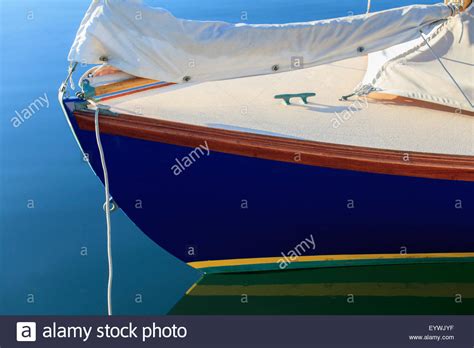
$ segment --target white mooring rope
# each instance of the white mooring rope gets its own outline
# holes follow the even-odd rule
[[[113,272],[112,253],[111,242],[111,238],[110,199],[109,187],[108,174],[105,159],[104,153],[100,137],[99,118],[99,105],[92,102],[92,104],[96,106],[95,117],[95,132],[96,140],[100,156],[103,173],[104,177],[105,197],[105,210],[107,229],[107,245],[108,267],[108,279],[107,294],[107,298],[108,316],[112,315],[112,294]]]
[[[105,209],[107,229],[107,243],[108,265],[108,275],[107,298],[108,315],[112,315],[112,294],[113,272],[113,268],[111,242],[111,222],[110,215],[111,211],[110,206],[110,200],[108,176],[105,158],[100,138],[99,119],[99,111],[100,107],[94,101],[90,100],[88,101],[96,107],[95,116],[95,134],[101,160],[102,167],[104,175],[105,197],[106,200],[105,205]],[[78,64],[77,62],[70,64],[67,77],[61,85],[58,92],[58,100],[61,106],[61,108],[77,142],[82,152],[84,152],[80,143],[74,131],[74,129],[68,116],[68,113],[65,107],[63,98],[66,93],[68,82],[72,81],[72,75]]]
[[[366,14],[370,13],[371,5],[371,0],[368,0],[367,3],[367,9]]]

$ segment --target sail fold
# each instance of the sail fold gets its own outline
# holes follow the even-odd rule
[[[69,54],[69,60],[89,64],[99,64],[105,61],[127,73],[142,77],[173,82],[218,80],[287,71],[292,69],[311,67],[381,50],[419,37],[419,29],[425,29],[427,33],[438,22],[453,14],[453,7],[444,4],[408,6],[370,14],[301,23],[277,24],[236,24],[214,21],[201,21],[178,19],[164,9],[148,7],[140,0],[127,1],[105,0],[95,0],[89,8],[81,24]]]
[[[468,9],[440,25],[428,35],[424,39],[420,36],[415,40],[388,48],[382,51],[369,54],[367,74],[361,84],[363,86],[369,85],[375,90],[386,94],[395,95],[448,106],[452,108],[474,112],[474,6],[471,5]]]

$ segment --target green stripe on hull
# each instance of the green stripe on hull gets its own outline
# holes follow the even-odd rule
[[[418,263],[387,265],[371,265],[342,267],[289,269],[284,271],[267,271],[236,273],[220,273],[206,274],[172,310],[169,314],[441,314],[474,314],[474,262],[464,259],[454,262]]]
[[[334,267],[322,268],[315,272],[315,268],[309,269],[308,268],[284,271],[251,272],[239,273],[218,273],[206,275],[200,282],[199,285],[233,285],[256,284],[291,284],[314,283],[349,282],[369,282],[375,279],[379,282],[413,282],[418,283],[441,282],[473,282],[473,280],[465,276],[470,273],[474,276],[474,262],[459,262],[442,264],[442,270],[443,276],[440,277],[440,263],[405,264],[377,266],[341,267],[334,269]]]
[[[470,283],[387,283],[374,282],[356,283],[329,283],[307,284],[273,284],[269,286],[268,284],[260,285],[201,285],[188,294],[191,296],[240,296],[243,294],[250,296],[275,296],[286,297],[305,296],[309,297],[340,296],[346,296],[349,294],[356,296],[399,297],[445,297],[454,298],[454,294],[462,294],[463,298],[474,298],[474,284]]]
[[[474,258],[470,257],[464,258],[451,258],[443,257],[441,258],[421,258],[417,259],[411,258],[383,259],[342,260],[330,261],[319,261],[293,262],[288,265],[288,267],[282,270],[280,268],[278,263],[258,264],[227,266],[200,268],[200,270],[208,274],[215,273],[235,273],[246,272],[269,271],[285,271],[289,270],[311,268],[309,269],[318,268],[342,267],[351,266],[378,265],[411,264],[432,263],[445,263],[474,262]]]
[[[346,297],[296,297],[289,299],[283,299],[279,297],[248,297],[248,303],[241,303],[241,297],[205,297],[197,296],[192,298],[186,298],[179,302],[169,314],[176,315],[244,315],[248,314],[255,315],[461,315],[474,314],[474,299],[466,299],[460,304],[456,304],[452,299],[444,298],[430,298],[408,297],[400,298],[386,297],[356,297],[353,303],[348,303]]]

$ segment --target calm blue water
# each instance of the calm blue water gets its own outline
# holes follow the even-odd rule
[[[105,224],[102,210],[103,188],[82,158],[57,102],[57,89],[66,73],[66,57],[77,28],[88,5],[87,1],[70,0],[64,1],[39,0],[0,1],[0,99],[0,314],[105,314],[107,269]],[[198,278],[200,274],[172,257],[152,242],[134,226],[120,210],[113,214],[114,290],[114,314],[165,314]],[[250,23],[278,23],[304,21],[363,13],[366,8],[365,0],[301,0],[297,1],[279,0],[164,0],[147,2],[170,9],[177,17],[206,20],[214,19],[238,22],[244,10]],[[17,128],[12,127],[11,118],[39,97],[47,98],[49,106],[42,108]],[[376,0],[372,6],[373,11],[414,3],[409,0]],[[434,3],[435,1],[419,0],[415,3]],[[138,293],[143,301],[137,303]]]

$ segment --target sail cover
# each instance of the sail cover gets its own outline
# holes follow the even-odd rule
[[[223,22],[186,20],[176,18],[165,9],[148,7],[140,0],[123,1],[115,0],[95,0],[89,8],[81,24],[69,54],[69,60],[89,64],[99,64],[106,60],[112,65],[132,75],[172,82],[190,81],[195,82],[217,80],[287,71],[295,68],[316,66],[380,50],[417,38],[420,28],[429,31],[435,23],[453,14],[453,7],[445,4],[408,6],[371,14],[301,23],[279,24],[234,24]]]
[[[369,54],[368,69],[361,86],[370,86],[370,88],[364,87],[367,91],[371,89],[388,94],[401,96],[444,105],[457,109],[473,111],[474,89],[474,8],[472,4],[468,9],[440,25],[425,37],[426,41],[421,37],[412,41],[392,47],[382,51]]]

